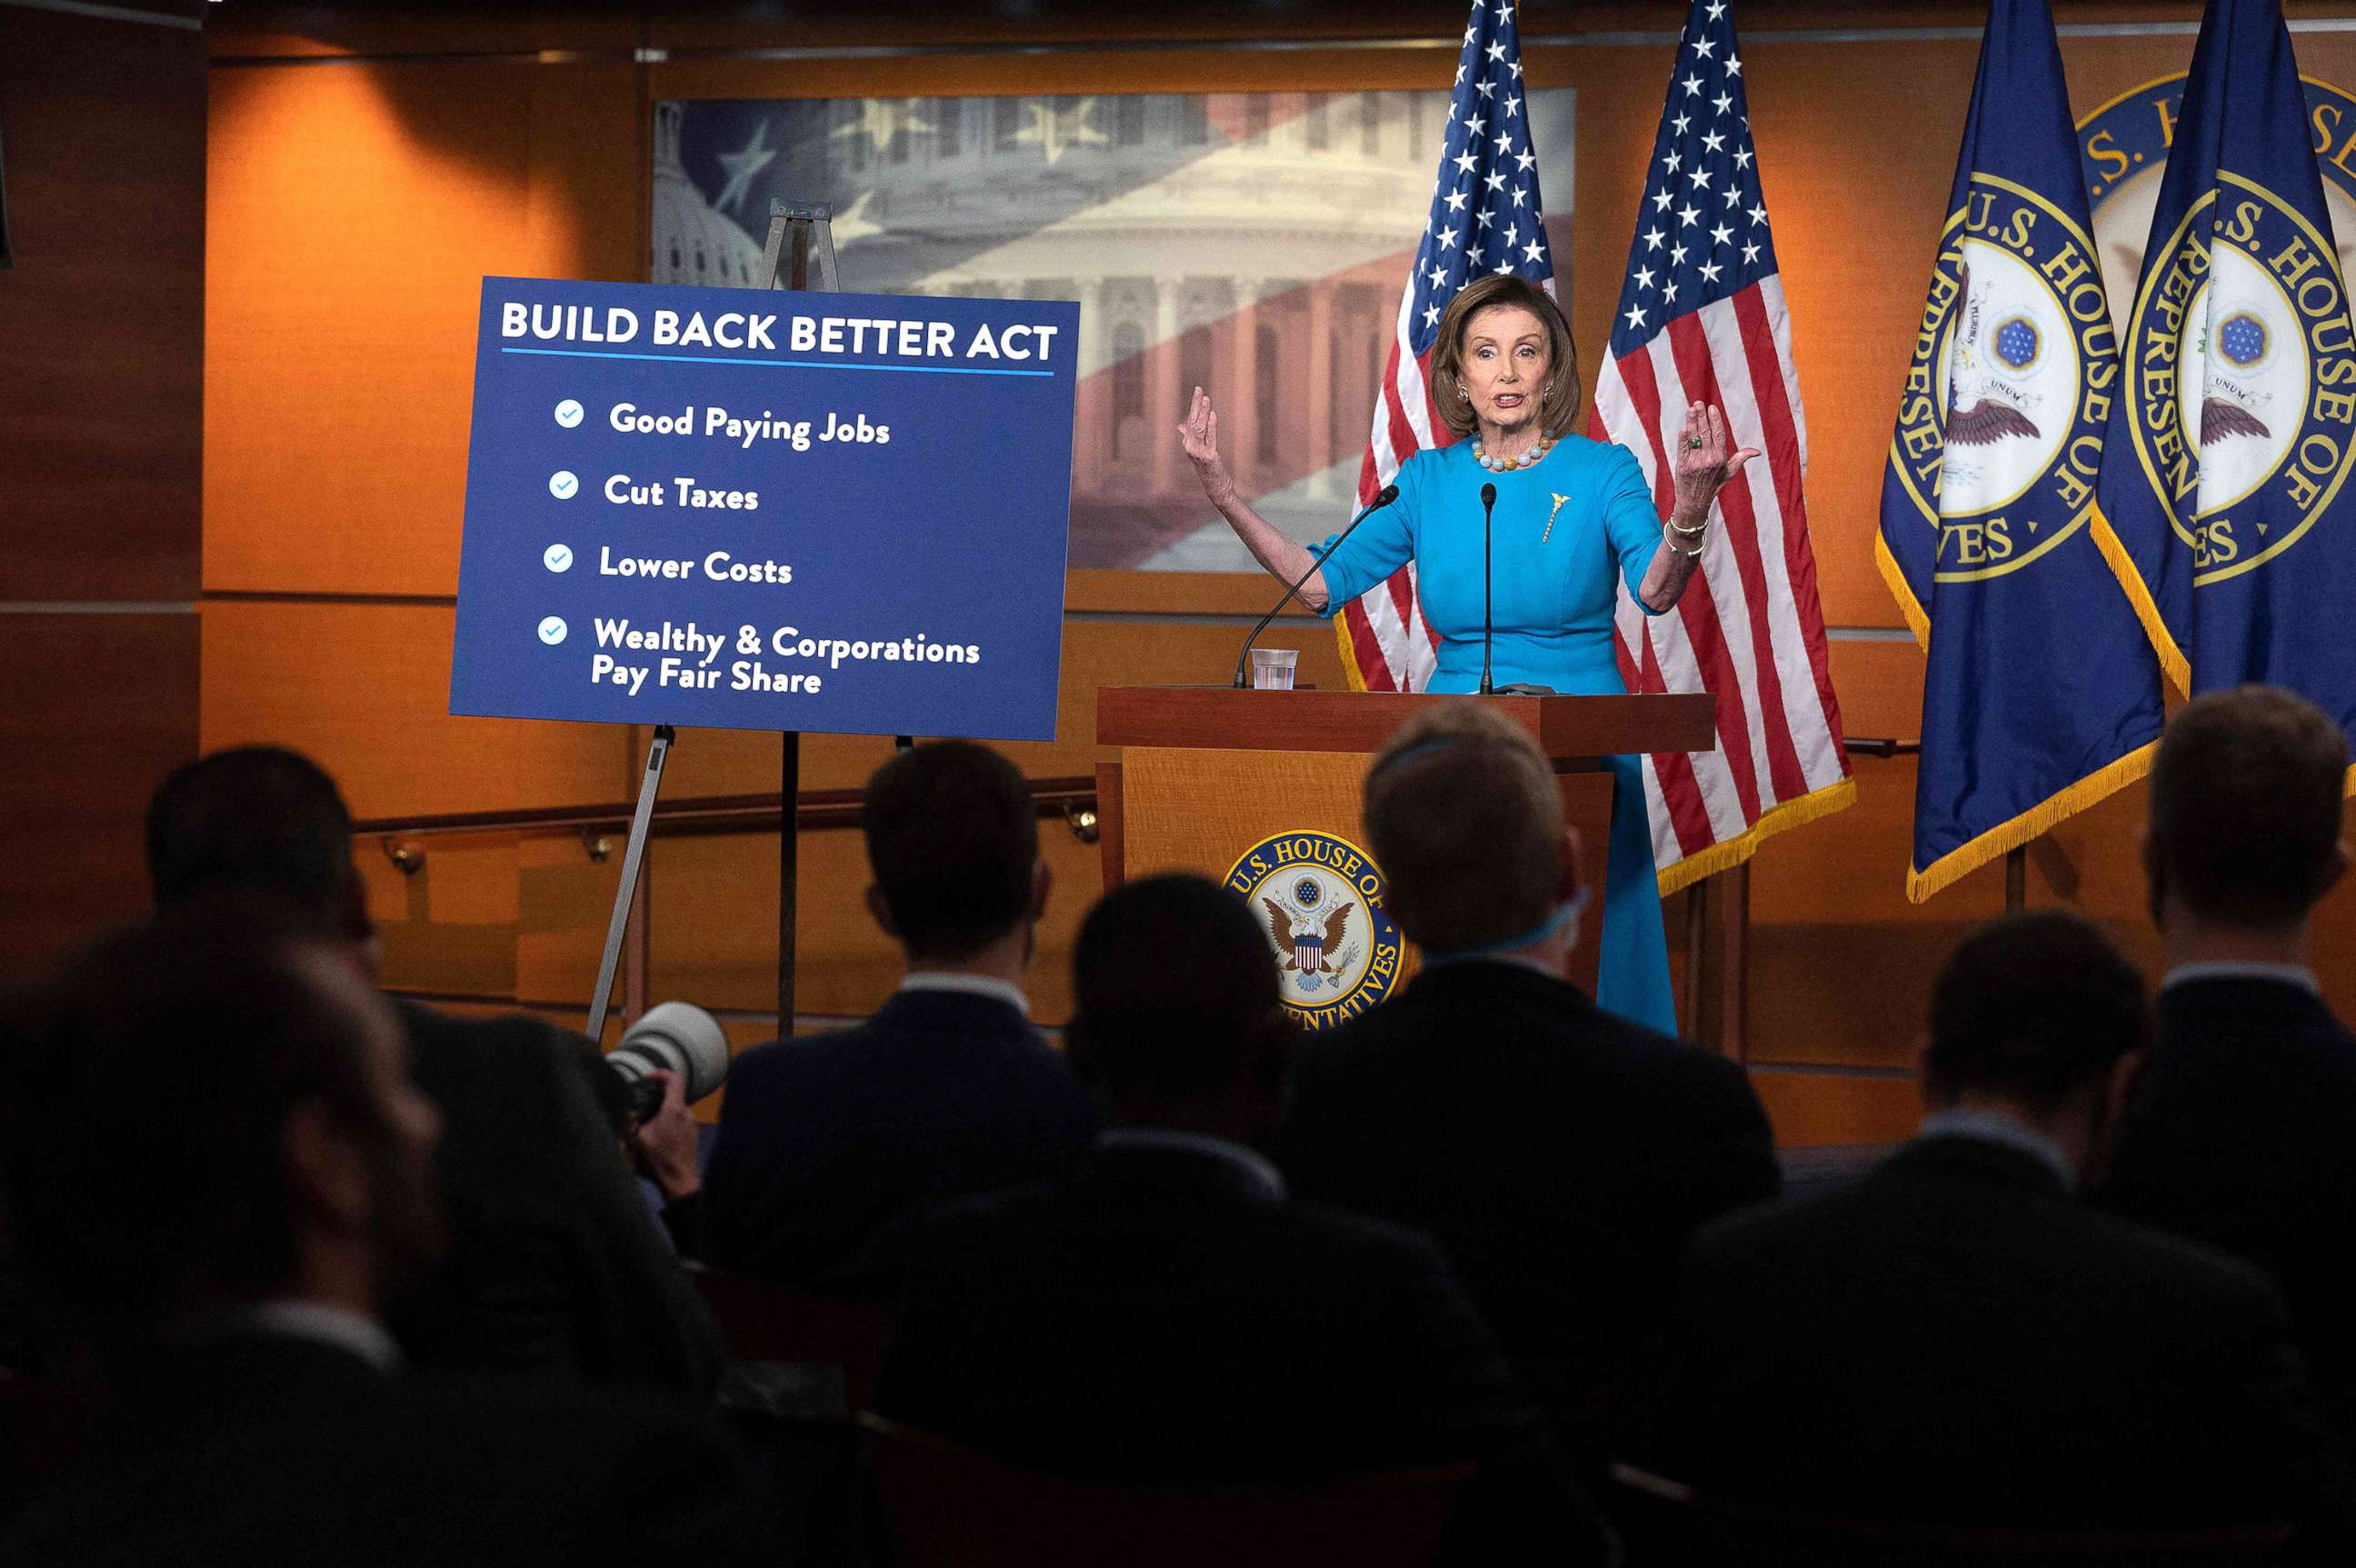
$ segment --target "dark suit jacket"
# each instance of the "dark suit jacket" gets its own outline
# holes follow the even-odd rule
[[[900,992],[867,1023],[834,1035],[772,1042],[744,1054],[734,1063],[704,1182],[700,1255],[712,1263],[790,1284],[819,1284],[888,1244],[900,1230],[935,1203],[1064,1172],[1087,1146],[1097,1114],[1062,1060],[1013,1006],[993,998],[950,992]]]
[[[0,1562],[56,1565],[140,1563],[154,1568],[212,1568],[218,1564],[480,1564],[506,1568],[599,1562],[746,1562],[748,1517],[742,1465],[710,1419],[666,1398],[534,1387],[530,1395],[487,1385],[395,1380],[348,1349],[316,1340],[253,1335],[180,1350],[128,1377],[73,1475],[0,1538]]]
[[[1486,1331],[1436,1251],[1422,1237],[1354,1215],[1279,1201],[1224,1158],[1183,1150],[1101,1149],[1076,1180],[980,1197],[945,1212],[914,1240],[906,1289],[886,1352],[876,1401],[880,1412],[1024,1466],[1080,1477],[1148,1483],[1291,1482],[1370,1469],[1471,1459],[1483,1463],[1472,1529],[1538,1530],[1530,1556],[1601,1551],[1599,1529]]]
[[[442,1266],[393,1325],[414,1360],[427,1369],[536,1374],[708,1391],[718,1376],[718,1332],[625,1166],[622,1153],[584,1082],[578,1038],[526,1015],[461,1020],[405,1001],[399,1009],[410,1036],[412,1078],[442,1112],[444,1128],[438,1158],[451,1224],[450,1246]]]
[[[1597,1009],[1576,987],[1515,965],[1464,961],[1424,971],[1401,995],[1307,1047],[1298,1066],[1294,1107],[1277,1150],[1301,1197],[1381,1217],[1428,1233],[1438,1242],[1569,1442],[1592,1453],[1608,1440],[1617,1392],[1648,1384],[1679,1248],[1700,1224],[1730,1209],[1773,1196],[1779,1186],[1769,1125],[1740,1067]]]
[[[2131,1093],[2101,1201],[2121,1214],[2233,1252],[2267,1271],[2284,1293],[2297,1337],[2349,1433],[2356,1435],[2356,1040],[2318,997],[2300,987],[2267,979],[2217,979],[2170,984],[2159,996],[2158,1039]]]
[[[2346,1506],[2323,1419],[2274,1294],[2257,1273],[2223,1256],[2124,1223],[2071,1199],[2058,1174],[2029,1154],[1974,1137],[1920,1138],[1850,1188],[1721,1220],[1697,1238],[1682,1274],[1657,1465],[1675,1477],[1713,1490],[1830,1513],[1922,1522],[2095,1529],[2304,1520],[2335,1527]]]

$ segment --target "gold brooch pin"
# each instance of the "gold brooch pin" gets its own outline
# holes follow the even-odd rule
[[[1549,515],[1541,541],[1543,546],[1549,539],[1556,517],[1569,498],[1560,494],[1549,492],[1554,504]]]

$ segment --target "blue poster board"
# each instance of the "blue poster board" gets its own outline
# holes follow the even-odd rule
[[[450,703],[453,714],[777,730],[1050,739],[1055,736],[1077,353],[1077,304],[486,279],[482,295]]]

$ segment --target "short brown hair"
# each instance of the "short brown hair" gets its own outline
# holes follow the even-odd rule
[[[2151,773],[2150,829],[2156,875],[2195,913],[2224,923],[2263,928],[2287,926],[2304,918],[2334,880],[2350,753],[2340,728],[2314,704],[2286,690],[2254,684],[2197,696],[2181,709],[2166,728]]]
[[[1293,1034],[1281,1004],[1280,982],[1265,923],[1231,889],[1200,876],[1174,872],[1128,882],[1106,894],[1084,919],[1071,951],[1075,1009],[1066,1035],[1067,1059],[1074,1072],[1119,1115],[1127,1108],[1160,1106],[1216,1094],[1248,1075],[1275,1090]]]
[[[942,740],[898,752],[871,777],[862,813],[870,866],[902,944],[913,959],[961,962],[1015,928],[1031,908],[1038,849],[1036,812],[1025,778],[1011,761],[987,746],[967,740]]]
[[[1376,757],[1365,779],[1362,812],[1370,849],[1389,883],[1389,912],[1407,936],[1435,953],[1488,946],[1540,924],[1557,901],[1565,829],[1559,783],[1529,732],[1491,706],[1469,701],[1430,706],[1403,727]]]
[[[1925,1094],[1935,1106],[1975,1091],[2002,1095],[2047,1111],[2074,1091],[2105,1080],[2121,1057],[2145,1047],[2151,1025],[2141,976],[2096,926],[2065,910],[2042,909],[2007,917],[1971,932],[1950,953],[1934,981],[1924,1072]]]
[[[1541,427],[1547,439],[1558,438],[1571,430],[1580,411],[1580,381],[1577,352],[1569,322],[1550,294],[1525,278],[1510,274],[1490,274],[1463,286],[1446,307],[1433,342],[1430,370],[1430,398],[1433,410],[1447,427],[1460,436],[1473,432],[1477,423],[1459,374],[1465,333],[1473,316],[1492,306],[1517,306],[1531,312],[1546,326],[1550,348],[1550,368],[1541,393]]]

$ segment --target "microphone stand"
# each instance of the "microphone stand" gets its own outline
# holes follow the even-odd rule
[[[1313,559],[1310,567],[1291,584],[1277,603],[1252,628],[1239,652],[1232,686],[1239,691],[1248,687],[1248,657],[1253,644],[1281,609],[1290,603],[1305,583],[1308,576],[1315,574],[1331,555],[1367,517],[1396,500],[1399,492],[1397,484],[1389,484]]]
[[[1492,619],[1492,514],[1497,491],[1494,483],[1483,483],[1481,493],[1484,512],[1483,564],[1483,662],[1478,689],[1481,695],[1493,693],[1492,658],[1494,637]]]

